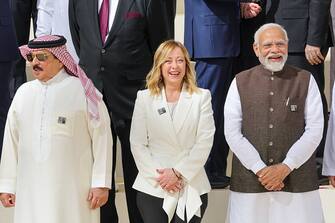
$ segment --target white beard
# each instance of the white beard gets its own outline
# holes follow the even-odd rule
[[[271,55],[266,57],[264,57],[260,55],[259,58],[260,63],[268,70],[272,71],[273,72],[277,72],[282,70],[287,60],[288,55],[286,54],[284,54],[283,56],[282,54],[283,60],[279,62],[271,62],[269,59],[270,56],[273,56]]]

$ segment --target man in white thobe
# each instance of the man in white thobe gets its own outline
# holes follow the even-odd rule
[[[66,40],[61,36],[43,36],[31,41],[27,45],[20,47],[21,55],[31,63],[36,80],[26,83],[20,87],[14,98],[8,114],[4,138],[2,158],[0,168],[0,200],[5,207],[15,207],[14,216],[14,223],[99,223],[99,208],[108,200],[108,191],[111,185],[111,177],[112,157],[111,153],[112,143],[109,115],[98,91],[94,88],[93,84],[68,53],[65,46]]]
[[[285,65],[288,49],[288,38],[285,30],[277,24],[270,23],[262,26],[255,34],[254,50],[261,64],[249,70],[239,73],[233,81],[229,90],[225,106],[225,133],[227,141],[234,154],[232,172],[227,222],[234,223],[324,223],[318,187],[315,158],[315,151],[322,137],[323,125],[323,117],[321,97],[316,83],[312,75],[306,71],[289,65]]]

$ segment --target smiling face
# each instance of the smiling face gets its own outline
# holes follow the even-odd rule
[[[286,62],[288,54],[288,43],[285,39],[285,34],[278,28],[274,27],[264,30],[259,36],[259,42],[254,44],[254,51],[257,56],[259,60],[265,67],[267,69],[274,72],[282,70]]]
[[[36,51],[32,52],[30,56],[31,56],[32,60],[30,63],[33,69],[32,72],[33,76],[37,79],[41,81],[45,82],[49,80],[55,76],[63,67],[63,64],[48,51],[46,50],[39,50],[41,51]]]
[[[179,47],[175,47],[167,56],[161,68],[161,72],[164,84],[168,87],[170,86],[173,87],[182,87],[184,76],[185,76],[186,66],[185,56],[182,51]]]

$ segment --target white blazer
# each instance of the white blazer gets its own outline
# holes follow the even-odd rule
[[[133,186],[134,189],[164,199],[163,208],[167,214],[170,222],[175,212],[182,219],[184,219],[185,207],[188,221],[195,215],[200,216],[200,210],[201,202],[200,195],[208,193],[211,188],[204,167],[211,149],[214,136],[215,128],[211,103],[211,96],[208,90],[202,89],[198,92],[190,94],[183,88],[172,119],[167,103],[164,88],[159,96],[151,96],[149,90],[138,91],[130,131],[130,138],[131,150],[135,160],[139,172]],[[181,192],[172,194],[164,191],[156,181],[158,175],[156,169],[173,167],[182,174],[185,182],[185,187]]]

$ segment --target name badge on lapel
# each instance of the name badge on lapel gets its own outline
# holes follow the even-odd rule
[[[160,108],[157,110],[160,116],[161,115],[163,114],[166,113],[166,110],[163,106],[162,108]]]
[[[59,116],[58,119],[57,123],[58,122],[60,124],[66,124],[66,117],[63,117]]]
[[[298,108],[298,106],[296,105],[290,105],[290,108],[291,112],[296,112]]]

